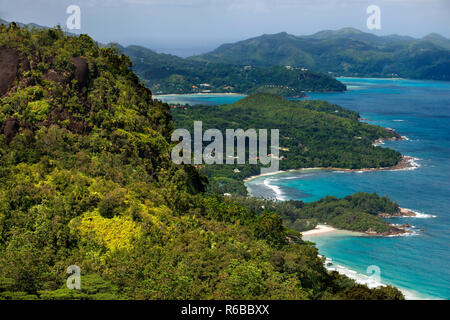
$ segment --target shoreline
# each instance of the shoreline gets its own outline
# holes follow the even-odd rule
[[[280,170],[268,173],[257,175],[251,176],[243,179],[244,184],[245,183],[261,177],[275,175],[283,173],[302,171],[321,170],[335,171],[356,172],[360,173],[361,172],[386,171],[393,171],[414,170],[420,166],[414,162],[419,159],[411,156],[403,156],[397,165],[389,167],[375,168],[350,169],[346,168],[324,167],[318,167],[304,168],[284,170]]]
[[[307,237],[326,234],[327,233],[346,232],[351,233],[356,236],[372,236],[389,237],[411,235],[418,233],[414,231],[414,227],[407,223],[399,224],[388,224],[392,228],[390,232],[379,233],[374,231],[373,232],[371,228],[366,231],[356,231],[344,229],[340,229],[329,225],[324,223],[319,223],[314,229],[308,230],[301,232],[302,237]],[[378,217],[387,218],[413,218],[417,217],[417,213],[409,209],[404,208],[400,207],[400,211],[396,214],[386,214],[382,213],[378,214]],[[423,231],[423,229],[419,229],[419,231]]]
[[[259,177],[273,175],[281,173],[298,171],[311,170],[328,170],[335,171],[356,172],[360,173],[364,172],[381,171],[391,171],[412,170],[416,169],[421,166],[415,162],[418,158],[402,155],[401,159],[396,165],[388,167],[376,168],[349,169],[347,168],[325,167],[320,167],[304,168],[284,170],[279,170],[275,172],[251,176],[243,179],[244,184]],[[380,138],[374,141],[373,144],[374,146],[385,143],[383,141],[404,141],[409,139],[405,136],[401,136],[394,131],[393,132],[397,134],[397,137],[389,138],[386,139]]]
[[[397,77],[362,77],[344,76],[338,76],[334,78],[339,79],[339,78],[344,79],[364,79],[385,80],[414,80],[416,79],[412,79]]]
[[[326,233],[330,233],[339,231],[343,231],[342,230],[325,224],[319,224],[313,229],[301,232],[300,233],[302,234],[302,238],[306,236],[306,237],[313,236],[322,235]],[[343,230],[346,231],[348,230]]]
[[[208,92],[206,93],[188,93],[178,94],[174,93],[168,94],[161,94],[153,95],[153,96],[156,100],[158,97],[181,96],[191,95],[194,96],[215,96],[219,95],[230,96],[247,96],[246,94],[238,93],[229,93],[223,92],[225,93],[218,93]]]
[[[340,229],[321,223],[314,229],[305,231],[301,234],[307,236],[333,232],[337,231],[354,232],[359,235],[372,236],[389,237],[415,235],[418,231],[423,232],[423,229],[414,230],[414,227],[407,223],[398,224],[388,223],[390,228],[389,231],[383,232],[377,232],[372,229],[371,228],[365,231],[355,231],[344,229]],[[395,218],[434,218],[436,216],[415,211],[407,208],[399,207],[399,211],[394,213],[387,213],[381,212],[377,214],[378,217],[386,219]],[[338,170],[334,168],[304,168],[300,169],[292,169],[285,171],[281,170],[262,174],[249,177],[243,180],[246,183],[255,179],[263,177],[271,176],[283,173],[294,172],[303,172],[323,170],[344,171],[350,171],[362,172],[362,170],[354,169]],[[415,158],[409,157],[404,157],[403,161],[397,165],[392,167],[377,169],[367,169],[364,171],[401,170],[416,168],[411,162]],[[275,192],[277,200],[282,201],[286,200],[283,196],[280,188],[269,184],[269,179],[264,179],[264,185],[271,189]],[[252,196],[250,187],[246,185],[249,195]]]
[[[300,170],[305,170],[303,169],[292,169],[288,170],[280,170],[272,172],[256,175],[248,177],[243,179],[244,184],[245,183],[258,178],[268,176],[275,175],[283,173],[295,171]]]
[[[372,275],[366,274],[359,272],[355,270],[350,266],[341,262],[339,263],[334,262],[333,259],[320,254],[317,256],[325,258],[324,267],[330,272],[335,271],[341,274],[346,276],[354,281],[359,284],[366,285],[371,289],[375,288],[384,287],[390,284],[385,282],[380,279],[373,278]],[[396,288],[402,292],[406,300],[432,300],[439,299],[424,295],[419,292],[409,289],[394,285]]]
[[[353,280],[358,284],[367,285],[370,289],[384,287],[390,284],[394,286],[402,292],[406,300],[423,300],[438,299],[422,295],[418,292],[395,285],[391,283],[386,283],[367,274],[362,273],[355,270],[350,266],[340,263],[333,262],[333,258],[325,256],[319,252],[318,257],[321,258],[325,258],[324,265],[325,269],[330,272],[335,271]],[[316,243],[315,239],[313,238],[326,235],[347,236],[370,236],[364,233],[339,229],[326,225],[320,224],[314,229],[302,232],[301,233],[304,240]]]
[[[419,159],[411,156],[403,156],[399,163],[393,166],[388,167],[374,168],[351,169],[341,168],[333,168],[335,167],[327,168],[322,168],[320,169],[336,171],[357,172],[362,172],[385,171],[394,171],[413,170],[419,167],[419,166],[415,161]]]

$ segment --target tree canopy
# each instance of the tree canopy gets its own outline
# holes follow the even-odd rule
[[[168,105],[153,100],[151,92],[142,85],[131,69],[131,60],[110,48],[100,48],[88,35],[66,36],[61,29],[30,30],[12,25],[0,27],[0,50],[13,76],[5,81],[7,90],[0,96],[0,254],[0,299],[344,299],[352,297],[371,299],[403,299],[398,289],[370,289],[358,286],[348,278],[326,270],[316,248],[310,243],[303,242],[299,234],[283,226],[279,214],[272,212],[260,214],[234,201],[203,193],[206,180],[190,165],[174,165],[170,159],[170,137],[173,127]],[[65,287],[67,266],[76,265],[81,268],[81,291],[70,290]]]

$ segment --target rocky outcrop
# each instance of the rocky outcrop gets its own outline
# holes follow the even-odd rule
[[[19,75],[26,71],[30,71],[30,64],[28,59],[21,57],[20,51],[15,48],[1,47],[0,50],[0,96],[4,95],[13,88],[16,80],[20,79]]]
[[[89,67],[88,63],[86,59],[81,57],[73,57],[72,61],[75,67],[74,75],[75,81],[76,79],[78,83],[78,87],[81,89],[88,86],[89,80]]]
[[[6,144],[9,144],[17,133],[19,129],[19,124],[17,120],[15,119],[8,119],[10,120],[6,120],[3,126],[3,132],[5,136],[5,138],[4,139]]]
[[[30,61],[23,59],[19,50],[15,48],[1,47],[0,50],[0,97],[5,95],[15,90],[19,86],[25,86],[37,84],[38,80],[35,76],[24,76],[23,72],[30,70]],[[64,86],[69,85],[73,79],[77,80],[77,86],[79,90],[89,86],[90,74],[88,59],[81,57],[73,57],[72,61],[74,68],[73,72],[68,71],[60,72],[53,68],[50,69],[41,77],[46,80],[58,83]],[[69,119],[70,121],[68,128],[72,131],[79,134],[84,134],[92,130],[85,122],[76,120],[68,110],[64,108],[57,108],[52,110],[46,122],[48,125]],[[10,118],[0,123],[0,133],[4,133],[4,143],[9,144],[20,130],[24,124],[13,118]],[[37,68],[37,63],[41,58],[36,54],[32,61],[33,68]],[[96,72],[96,67],[93,63],[93,69],[91,73],[95,76]]]
[[[391,128],[383,128],[385,131],[393,135],[392,137],[388,138],[380,138],[376,139],[373,143],[374,146],[379,145],[383,143],[385,141],[392,141],[407,140],[407,138],[401,135],[393,129]]]
[[[377,215],[383,218],[387,218],[404,217],[412,217],[416,216],[416,213],[410,210],[403,208],[400,207],[398,211],[394,213],[380,213]]]
[[[377,232],[371,228],[370,228],[365,232],[367,235],[380,236],[395,236],[402,235],[408,233],[412,233],[412,231],[408,230],[412,227],[408,224],[398,225],[392,225],[391,223],[389,231],[385,232]]]
[[[16,79],[18,74],[19,68],[19,64],[20,60],[19,53],[16,48],[10,48],[2,47],[0,50],[0,96],[3,96],[9,89],[12,85]]]
[[[82,57],[75,57],[71,59],[74,66],[74,71],[72,75],[69,71],[62,72],[58,72],[54,69],[50,69],[43,75],[44,79],[55,82],[65,85],[65,84],[69,84],[72,79],[78,80],[77,81],[78,90],[89,86],[89,74],[90,72],[89,67],[88,60]]]

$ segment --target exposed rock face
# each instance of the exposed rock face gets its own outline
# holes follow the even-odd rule
[[[399,225],[390,224],[390,230],[387,232],[377,232],[371,228],[370,228],[365,232],[367,235],[382,236],[396,236],[401,235],[406,233],[408,234],[413,232],[409,230],[412,226],[406,223],[405,224]]]
[[[403,217],[412,217],[416,216],[416,213],[410,210],[403,208],[399,208],[399,209],[397,212],[393,213],[380,213],[377,215],[383,218]]]
[[[15,48],[0,47],[0,97],[8,93],[9,91],[14,90],[14,84],[16,80],[20,80],[22,85],[31,85],[36,82],[36,77],[21,77],[22,72],[30,70],[30,62],[26,59],[21,59],[20,51]],[[72,73],[68,71],[59,72],[54,69],[49,69],[43,76],[44,79],[58,83],[63,85],[70,84],[72,79],[78,80],[77,87],[81,89],[88,86],[89,82],[89,65],[87,59],[80,57],[73,57],[72,61],[75,71]],[[77,121],[66,109],[60,108],[52,111],[48,120],[48,124],[55,123],[59,121],[68,119],[70,120],[69,129],[79,134],[83,134],[90,131],[90,127],[85,123],[81,121]],[[17,119],[11,118],[0,124],[0,132],[5,135],[4,140],[6,144],[9,144],[20,130],[21,125]],[[96,67],[94,64],[92,72],[96,73]]]
[[[19,125],[16,119],[10,119],[6,121],[5,121],[3,130],[5,137],[5,143],[8,144],[9,144],[17,133],[19,129]]]
[[[80,89],[88,86],[89,76],[89,66],[87,60],[81,57],[75,57],[71,59],[75,67],[75,69],[74,78],[78,81],[78,85]]]
[[[78,84],[78,88],[81,89],[88,86],[89,82],[89,71],[90,73],[88,61],[85,58],[79,57],[72,58],[72,62],[75,68],[73,78],[69,72],[65,72],[61,73],[53,69],[48,70],[48,72],[44,75],[44,79],[62,84],[66,84],[70,83],[71,79],[77,80]],[[95,65],[94,67],[94,73],[95,71]]]
[[[15,80],[17,76],[19,67],[19,54],[17,50],[13,48],[2,47],[0,50],[0,96],[4,95],[8,90]]]

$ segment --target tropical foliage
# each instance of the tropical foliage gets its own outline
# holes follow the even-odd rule
[[[170,159],[172,123],[168,105],[152,100],[151,92],[142,85],[131,69],[131,61],[111,48],[100,48],[89,36],[68,37],[59,29],[29,30],[12,25],[0,27],[0,53],[10,58],[1,61],[3,67],[16,72],[7,90],[0,98],[0,246],[0,299],[344,299],[353,298],[376,299],[403,299],[402,293],[391,287],[372,290],[336,273],[326,271],[314,245],[302,241],[298,233],[283,226],[281,217],[275,212],[258,213],[234,201],[203,193],[205,179],[190,165],[174,165]],[[81,268],[81,291],[66,289],[67,267],[75,264]]]

